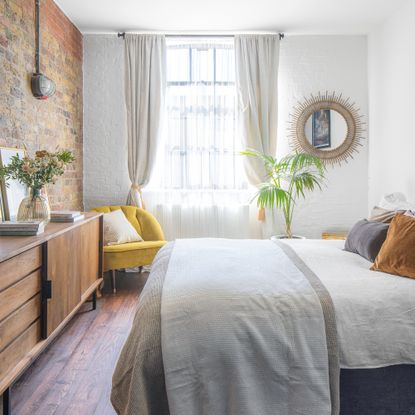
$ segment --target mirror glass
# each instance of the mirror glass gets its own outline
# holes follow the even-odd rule
[[[337,111],[329,109],[321,109],[321,110],[314,112],[308,119],[305,126],[305,135],[310,144],[314,147],[323,151],[327,151],[332,150],[340,146],[346,138],[347,134],[347,123],[343,116]]]

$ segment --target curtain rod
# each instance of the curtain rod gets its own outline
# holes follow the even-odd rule
[[[224,37],[228,37],[230,38],[235,36],[233,33],[232,35],[226,34],[225,35],[215,34],[211,35],[207,34],[201,35],[203,34],[167,34],[164,36],[169,37],[219,37],[223,38]],[[125,39],[126,32],[118,32],[117,37]],[[281,33],[278,33],[280,41],[281,40],[283,40],[285,36],[284,32],[280,32]]]

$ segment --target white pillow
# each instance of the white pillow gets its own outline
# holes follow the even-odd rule
[[[378,206],[386,210],[394,211],[397,210],[404,210],[415,209],[415,207],[413,203],[408,202],[406,197],[403,193],[399,192],[384,195]]]
[[[142,237],[138,233],[128,220],[122,211],[123,210],[118,209],[109,213],[105,213],[103,217],[104,233],[104,245],[111,245],[143,241]]]

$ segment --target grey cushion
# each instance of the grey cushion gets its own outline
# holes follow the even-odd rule
[[[373,222],[363,219],[356,223],[348,235],[345,245],[345,250],[351,252],[358,254],[370,261],[373,262],[378,254],[386,238],[389,224],[378,222]]]

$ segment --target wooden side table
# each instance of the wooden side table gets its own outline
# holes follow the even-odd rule
[[[348,232],[346,231],[330,231],[326,232],[323,232],[321,237],[325,240],[346,240],[347,238]]]

